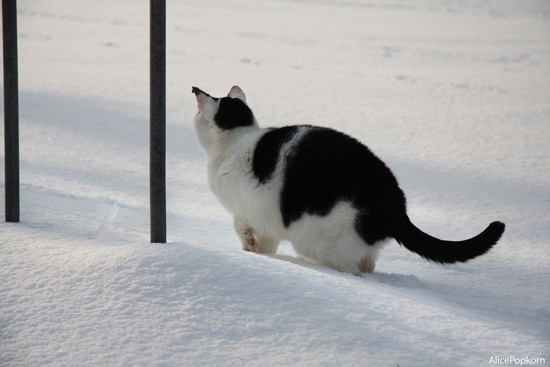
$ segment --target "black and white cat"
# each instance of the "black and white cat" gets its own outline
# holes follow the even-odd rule
[[[234,227],[244,250],[260,253],[275,253],[282,239],[291,242],[298,254],[333,269],[358,275],[373,272],[379,250],[391,237],[409,250],[429,260],[441,263],[465,262],[487,252],[500,238],[506,226],[500,222],[493,222],[480,234],[468,240],[455,242],[439,240],[423,232],[411,223],[407,215],[405,197],[390,169],[365,146],[353,138],[333,129],[304,125],[275,128],[260,128],[246,101],[245,95],[239,87],[233,86],[227,97],[215,98],[195,87],[191,91],[196,95],[199,111],[194,120],[198,140],[206,151],[208,159],[208,184],[220,202],[233,216]]]

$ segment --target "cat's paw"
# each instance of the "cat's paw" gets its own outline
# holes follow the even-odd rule
[[[258,247],[258,242],[254,239],[256,238],[249,238],[246,242],[244,249],[245,251],[254,252],[258,252],[259,246]]]

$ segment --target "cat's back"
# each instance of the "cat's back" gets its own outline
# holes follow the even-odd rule
[[[285,228],[305,214],[325,216],[333,209],[338,202],[345,201],[357,207],[379,208],[395,199],[396,205],[400,206],[404,205],[404,198],[395,178],[387,166],[364,145],[357,140],[346,134],[330,128],[305,125],[298,125],[267,130],[258,140],[254,152],[252,165],[254,174],[261,185],[274,179],[279,180],[279,204]]]
[[[252,172],[261,185],[271,180],[276,173],[277,167],[284,166],[280,173],[284,176],[285,186],[294,186],[298,183],[306,190],[322,191],[326,197],[329,191],[350,191],[356,185],[363,187],[368,176],[375,175],[384,176],[389,170],[382,161],[378,158],[364,145],[354,138],[346,134],[330,128],[307,125],[295,125],[283,127],[264,129],[258,136],[253,149],[252,164]]]

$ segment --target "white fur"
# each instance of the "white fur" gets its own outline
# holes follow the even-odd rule
[[[252,169],[253,154],[257,142],[267,130],[259,127],[255,120],[253,126],[241,127],[229,130],[222,130],[215,125],[214,118],[219,102],[203,94],[198,94],[199,113],[195,116],[195,127],[199,142],[206,151],[208,159],[208,182],[209,186],[220,202],[233,216],[235,230],[241,241],[244,250],[260,253],[276,253],[279,244],[283,239],[291,242],[298,254],[334,269],[359,275],[363,272],[372,272],[380,245],[370,246],[364,243],[354,229],[356,210],[348,202],[339,202],[328,215],[323,217],[305,214],[298,220],[291,223],[289,227],[285,228],[280,211],[279,200],[282,184],[285,153],[298,143],[307,127],[301,127],[299,132],[283,147],[274,173],[266,183],[260,184],[254,176]],[[239,87],[233,87],[228,96],[246,101],[245,96]]]

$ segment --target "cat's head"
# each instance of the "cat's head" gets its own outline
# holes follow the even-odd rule
[[[213,137],[225,131],[228,131],[243,127],[257,126],[257,123],[251,110],[246,103],[246,98],[244,92],[237,86],[233,86],[230,91],[227,97],[217,98],[211,96],[197,87],[193,87],[192,91],[196,96],[199,111],[195,118],[195,127],[201,145],[207,150],[210,145]]]

